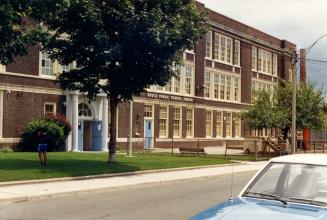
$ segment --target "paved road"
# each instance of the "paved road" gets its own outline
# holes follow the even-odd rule
[[[142,185],[89,193],[72,196],[64,196],[7,204],[0,205],[0,219],[3,220],[50,220],[67,219],[72,220],[76,219],[81,220],[106,219],[129,219],[137,220],[156,219],[185,219],[214,204],[228,199],[230,194],[231,176],[229,175],[218,176],[171,182],[166,182],[159,184],[152,184]],[[234,175],[234,194],[238,193],[255,172],[248,172],[244,173],[239,173]]]

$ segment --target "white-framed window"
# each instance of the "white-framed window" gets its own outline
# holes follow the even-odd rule
[[[236,116],[235,121],[235,137],[241,137],[241,118],[238,116]]]
[[[231,76],[226,76],[226,100],[229,100],[230,102],[231,98],[231,91],[232,89]]]
[[[273,94],[274,94],[275,88],[277,85],[277,83],[268,82],[264,81],[252,80],[251,86],[252,96],[252,102],[254,102],[255,101],[257,97],[257,93],[261,91],[265,91],[270,94],[271,94],[271,99]]]
[[[211,59],[212,55],[212,32],[210,31],[206,33],[205,40],[205,57]]]
[[[144,117],[147,118],[153,118],[153,106],[151,105],[144,105]]]
[[[191,108],[186,108],[186,137],[188,138],[192,138],[193,136],[193,109]]]
[[[46,52],[42,52],[42,75],[51,76],[55,75],[54,74],[54,64],[52,60],[50,58],[48,53]]]
[[[226,123],[225,121],[226,127],[226,137],[231,137],[232,135],[232,114],[229,112],[227,112],[226,115]]]
[[[192,92],[193,88],[193,67],[189,65],[185,65],[184,69],[185,69],[184,83],[185,87],[184,85],[185,90],[185,94],[190,95],[191,95],[194,93]]]
[[[220,99],[223,100],[225,99],[225,75],[220,75]]]
[[[212,137],[212,112],[211,110],[207,110],[206,113],[206,137],[208,138]]]
[[[240,41],[238,40],[234,40],[234,52],[233,56],[234,62],[233,61],[234,65],[239,66],[240,66]]]
[[[159,111],[159,138],[167,138],[168,136],[168,107],[164,106],[160,106]]]
[[[230,101],[240,102],[240,77],[238,76],[234,76],[227,74],[208,71],[205,71],[204,82],[204,97],[206,98]]]
[[[257,47],[253,46],[252,47],[252,70],[256,71],[257,69]]]
[[[220,51],[218,59],[221,62],[229,64],[233,64],[233,45],[232,41],[233,42],[232,38],[219,34],[219,47],[218,47]]]
[[[232,45],[232,38],[226,38],[226,62],[230,64],[232,64],[232,53],[233,49],[232,51],[233,46]]]
[[[62,65],[62,70],[66,72],[71,70],[74,69],[74,64],[72,63],[74,62],[70,63],[67,65]]]
[[[219,44],[220,38],[219,40],[219,35],[220,34],[216,33],[213,35],[215,36],[214,39],[214,60],[219,60],[219,50],[220,52]]]
[[[180,78],[181,74],[182,73],[178,72],[176,73],[176,77],[174,77],[174,84],[173,88],[175,89],[173,89],[174,93],[180,93],[180,87],[181,83]]]
[[[235,101],[239,101],[240,99],[240,90],[239,85],[240,85],[239,81],[241,81],[237,78],[234,78],[234,99]]]
[[[216,114],[216,137],[222,137],[223,135],[223,113],[221,111],[217,111]]]
[[[273,54],[273,67],[272,74],[276,76],[278,75],[277,72],[277,54]]]
[[[272,74],[272,53],[263,49],[259,48],[258,51],[258,71],[264,73],[268,74]]]
[[[45,102],[44,105],[44,116],[52,116],[56,114],[56,103],[52,102]]]
[[[226,58],[226,37],[222,35],[219,35],[219,46],[220,52],[219,61],[225,62]]]
[[[204,87],[204,95],[207,99],[208,98],[211,96],[211,91],[210,93],[211,87],[211,79],[210,75],[211,76],[210,72],[205,71],[207,72],[205,72],[204,82],[205,86]]]
[[[219,79],[220,75],[216,73],[214,73],[213,76],[214,76],[213,79],[213,89],[214,97],[215,99],[219,99]]]
[[[90,106],[85,103],[81,103],[79,104],[78,105],[78,116],[83,117],[92,117],[92,112],[90,108]]]
[[[6,72],[6,66],[2,64],[0,64],[0,72]]]
[[[176,138],[180,138],[181,136],[182,126],[181,121],[182,123],[182,109],[180,108],[174,108],[173,119],[173,137]]]

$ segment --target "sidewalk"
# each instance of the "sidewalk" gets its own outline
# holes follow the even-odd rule
[[[240,172],[255,171],[261,168],[266,162],[246,162],[248,163],[229,165],[222,165],[214,167],[210,167],[182,170],[176,170],[161,172],[143,173],[132,175],[108,177],[109,178],[101,178],[67,181],[23,184],[4,186],[0,186],[0,203],[5,202],[14,202],[34,199],[59,195],[70,194],[75,194],[79,192],[97,191],[101,190],[140,184],[157,183],[168,181],[174,181],[186,179],[205,177],[229,174],[232,172],[232,166],[235,173]]]

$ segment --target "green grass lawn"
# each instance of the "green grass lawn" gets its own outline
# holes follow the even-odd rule
[[[107,153],[82,153],[62,152],[48,153],[48,167],[41,167],[39,163],[38,154],[34,153],[10,152],[12,153],[0,153],[0,182],[20,180],[45,179],[50,178],[79,176],[90,175],[128,172],[133,171],[149,170],[170,168],[185,167],[231,163],[233,158],[224,159],[223,156],[185,156],[165,154],[135,154],[135,157],[129,158],[122,155],[117,155],[117,163],[108,165],[106,163],[107,157]]]

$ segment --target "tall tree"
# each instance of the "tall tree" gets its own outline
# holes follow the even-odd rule
[[[67,0],[0,0],[0,63],[5,65],[13,62],[15,57],[26,55],[28,51],[28,47],[46,40],[46,36],[41,26],[40,19],[50,16],[60,8],[67,4]]]
[[[283,138],[286,139],[292,126],[292,88],[291,84],[285,84],[287,85],[278,87],[274,94],[271,96],[264,91],[259,92],[257,100],[242,113],[242,117],[247,121],[252,128],[258,129],[275,127],[280,128],[283,134]],[[302,130],[304,127],[312,129],[320,129],[325,126],[324,115],[325,101],[321,90],[315,90],[312,84],[304,85],[306,84],[302,84],[297,87],[296,124],[297,130]]]
[[[70,0],[68,6],[45,19],[48,29],[53,34],[44,48],[51,52],[51,57],[64,65],[75,61],[77,65],[76,69],[61,74],[58,79],[63,89],[76,90],[86,94],[91,99],[101,92],[106,93],[110,101],[110,115],[111,119],[108,163],[114,161],[116,142],[116,114],[118,104],[123,101],[131,100],[134,95],[139,95],[149,85],[157,84],[163,86],[174,74],[173,65],[181,62],[180,52],[187,48],[192,48],[198,40],[202,38],[206,31],[205,18],[205,12],[197,9],[194,0]]]

